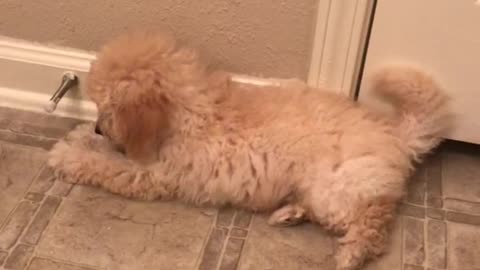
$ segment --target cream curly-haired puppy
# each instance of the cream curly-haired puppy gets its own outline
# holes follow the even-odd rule
[[[177,46],[174,38],[156,34],[131,34],[116,39],[104,47],[93,64],[88,78],[87,93],[98,107],[99,115],[96,131],[104,136],[94,134],[92,125],[80,127],[53,148],[49,156],[49,164],[65,181],[98,186],[128,197],[144,199],[180,199],[194,204],[232,205],[257,211],[273,211],[269,223],[288,225],[307,219],[341,234],[337,254],[337,269],[357,269],[365,260],[381,254],[385,247],[387,226],[405,190],[406,182],[413,169],[413,164],[438,144],[449,126],[447,104],[448,99],[433,79],[419,70],[400,66],[385,68],[373,76],[372,89],[395,105],[398,113],[393,117],[378,114],[344,97],[310,88],[301,84],[281,87],[256,87],[231,83],[227,73],[209,71],[198,59],[195,51]]]

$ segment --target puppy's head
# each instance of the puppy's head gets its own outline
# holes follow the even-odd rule
[[[194,85],[198,85],[204,75],[204,68],[197,61],[196,53],[187,49],[177,49],[174,40],[171,36],[147,33],[137,33],[123,36],[114,40],[103,47],[92,66],[87,79],[87,94],[96,103],[99,115],[96,128],[97,133],[104,135],[125,152],[128,157],[135,159],[147,159],[156,152],[158,146],[169,131],[169,115],[173,107],[195,90]]]

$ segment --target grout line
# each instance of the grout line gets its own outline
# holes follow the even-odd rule
[[[429,222],[426,218],[424,221],[424,235],[423,239],[424,245],[424,261],[422,265],[424,269],[428,268],[429,255],[428,234],[428,224]]]
[[[221,266],[223,261],[224,256],[227,246],[228,242],[230,238],[229,235],[230,231],[228,229],[227,234],[224,240],[223,245],[218,258],[217,264],[215,268],[216,270],[220,269]]]
[[[71,266],[74,266],[86,268],[93,270],[104,270],[103,268],[98,267],[90,265],[79,263],[69,261],[56,258],[57,257],[41,256],[34,256],[34,258],[37,258],[47,260],[54,262]],[[110,269],[105,269],[105,270],[109,270]],[[26,269],[28,269],[27,267]]]
[[[404,259],[404,217],[399,215],[400,219],[401,219],[400,224],[401,228],[400,232],[401,244],[400,253],[401,251],[400,257],[400,261],[401,267],[400,265],[401,270],[404,270],[404,264],[405,266]]]
[[[425,165],[423,165],[424,167],[422,172],[423,190],[423,206],[426,210],[428,205],[428,203],[427,205],[428,191],[428,168],[425,168]]]
[[[201,247],[199,255],[197,258],[195,265],[195,269],[198,269],[200,266],[203,260],[204,254],[206,250],[206,247],[209,241],[213,231],[214,231],[216,226],[215,226],[219,211],[218,212],[218,208],[214,218],[208,232],[203,242],[202,249]]]
[[[231,231],[234,226],[234,224],[238,211],[239,210],[235,210],[234,214],[233,214],[232,218],[228,227],[226,227],[227,231],[226,236],[224,240],[222,248],[220,252],[216,268],[214,269],[220,269],[221,265],[223,261],[224,256],[230,236]]]
[[[18,142],[14,142],[9,140],[1,139],[0,140],[0,144],[7,144],[13,146],[22,148],[26,150],[33,150],[45,152],[48,152],[48,150],[47,150],[41,146],[37,145],[31,145]],[[14,134],[25,136],[32,138],[41,138],[43,137],[40,137],[32,136],[20,133],[14,133],[7,130],[0,129],[0,132],[8,132]],[[57,141],[60,139],[50,139],[53,140]],[[47,138],[43,138],[48,140],[51,140]]]
[[[58,137],[54,137],[46,135],[40,135],[30,132],[16,130],[13,128],[6,128],[2,127],[1,130],[10,132],[10,133],[23,135],[31,137],[37,137],[47,139],[51,139],[56,140],[60,139]],[[38,128],[41,129],[41,127]]]
[[[448,264],[449,263],[448,256],[448,231],[449,225],[448,227],[448,222],[444,221],[445,223],[445,269],[449,269]]]
[[[52,143],[52,147],[59,139],[57,139],[46,137],[30,135],[25,133],[19,133],[10,131],[12,130],[4,129],[0,129],[1,132],[9,133],[9,134],[14,136],[18,138],[19,137],[33,139],[33,143],[31,144],[27,144],[23,142],[19,141],[15,141],[6,139],[0,139],[1,142],[5,142],[13,145],[25,147],[29,147],[30,149],[34,149],[46,151],[48,152],[50,150],[45,148],[48,145],[42,145],[42,141],[46,142],[47,143]],[[51,146],[47,147],[51,149]]]
[[[26,234],[32,224],[45,201],[47,196],[44,196],[40,202],[38,202],[38,205],[37,209],[35,211],[31,217],[30,215],[30,218],[22,233],[21,233],[17,239],[16,244],[22,243],[23,244],[30,245],[32,244],[27,243],[23,243],[22,241],[23,236]],[[24,198],[22,198],[22,201],[26,201],[30,202],[30,201]],[[37,203],[37,202],[31,202],[33,203]]]
[[[47,161],[44,161],[42,165],[40,167],[37,172],[32,179],[30,183],[26,189],[25,193],[23,195],[23,199],[25,199],[26,195],[29,193],[32,186],[40,176],[43,171],[48,165],[47,166]],[[44,197],[41,202],[45,199],[45,193],[44,195],[43,193]]]
[[[253,212],[248,228],[244,229],[248,232],[247,233],[243,239],[244,241],[243,245],[239,253],[239,255],[237,267],[238,269],[238,266],[240,263],[244,254],[245,246],[247,245],[247,241],[249,240],[251,236],[250,231],[251,227],[253,226],[254,220],[257,216],[257,213],[255,212]]]
[[[30,257],[27,262],[27,264],[26,264],[24,269],[29,269],[30,266],[33,260],[34,257],[35,259],[36,251],[37,246],[35,244],[33,247],[33,251]]]
[[[57,140],[61,138],[44,135],[40,135],[30,132],[15,130],[14,128],[10,128],[3,126],[1,128],[0,126],[0,130],[15,134],[23,135],[31,137],[37,137],[46,139],[50,139]],[[39,127],[40,130],[43,127]],[[68,133],[68,131],[64,131],[67,133]],[[23,123],[27,123],[29,122],[25,122]]]

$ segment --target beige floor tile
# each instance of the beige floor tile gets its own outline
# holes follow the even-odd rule
[[[150,202],[140,202],[123,199],[97,189],[77,186],[72,191],[71,198],[66,198],[55,217],[42,237],[37,248],[37,254],[62,260],[93,266],[120,270],[125,269],[194,269],[201,252],[203,244],[207,236],[214,217],[202,213],[202,209],[188,207],[178,203]]]
[[[476,226],[454,223],[449,223],[447,227],[448,242],[447,253],[447,260],[448,269],[454,270],[458,269],[465,270],[476,270],[480,269],[480,258],[479,254],[480,246],[480,227]]]
[[[318,269],[327,270],[334,269],[333,252],[333,239],[318,226],[311,224],[306,224],[295,227],[285,228],[278,228],[268,226],[265,218],[256,216],[253,221],[240,261],[238,270],[265,270],[269,269],[298,270]]]
[[[44,137],[57,138],[63,137],[67,132],[77,125],[86,121],[84,121],[75,119],[60,117],[44,114],[25,111],[20,111],[8,108],[0,107],[0,129],[4,129],[12,131],[12,132]]]
[[[0,142],[0,223],[0,227],[4,223],[6,218],[18,202],[24,195],[34,178],[45,161],[45,152],[34,148],[25,147],[7,143]]]
[[[443,168],[443,195],[448,198],[461,199],[459,200],[474,202],[480,202],[480,155],[474,155],[457,152],[448,152],[445,156]]]

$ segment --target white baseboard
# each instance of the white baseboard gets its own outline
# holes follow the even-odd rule
[[[45,113],[44,107],[47,103],[50,97],[48,95],[25,91],[0,87],[0,106],[22,110]],[[76,118],[86,120],[90,120],[95,121],[97,112],[95,104],[93,102],[80,99],[75,99],[64,97],[58,105],[54,113],[56,115],[64,117]]]
[[[74,71],[80,79],[80,89],[86,74],[90,68],[90,62],[96,58],[94,53],[65,48],[51,47],[0,36],[0,106],[45,113],[44,107],[48,102],[51,96],[59,85],[62,75],[66,71]],[[90,120],[96,120],[96,106],[85,98],[78,89],[70,92],[61,100],[53,114],[54,115]],[[232,76],[232,80],[241,83],[263,86],[272,85],[283,85],[293,82],[288,79],[262,78],[238,74]]]

